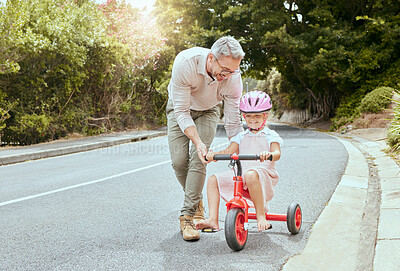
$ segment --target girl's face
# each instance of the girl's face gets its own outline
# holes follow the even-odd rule
[[[264,122],[267,119],[268,115],[267,113],[244,113],[243,115],[245,119],[248,126],[252,129],[257,129],[261,127],[261,126]]]

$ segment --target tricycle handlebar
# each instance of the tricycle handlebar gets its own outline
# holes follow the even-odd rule
[[[260,156],[257,154],[241,154],[237,155],[233,154],[234,155],[224,154],[214,155],[214,160],[260,160]],[[268,159],[268,160],[272,161],[272,154]]]

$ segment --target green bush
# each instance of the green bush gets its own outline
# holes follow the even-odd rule
[[[387,137],[387,142],[388,144],[394,151],[399,152],[400,150],[400,105],[399,107],[400,102],[398,101],[394,101],[397,105],[394,109],[394,118],[393,118],[390,126],[389,129]],[[398,92],[397,93],[398,96],[400,93]]]
[[[390,131],[387,136],[387,142],[389,146],[390,146],[392,150],[397,152],[400,151],[400,139],[399,132],[395,132]],[[400,125],[400,122],[399,122],[395,125]]]
[[[364,96],[363,91],[358,91],[354,93],[350,96],[344,98],[340,104],[336,109],[335,113],[335,117],[331,119],[332,123],[331,130],[337,130],[342,126],[352,122],[359,117],[361,113],[378,113],[387,108],[393,94],[394,89],[389,87],[379,87]]]
[[[13,133],[13,140],[17,139],[22,145],[35,143],[48,140],[48,139],[52,139],[54,133],[54,129],[52,129],[51,125],[53,121],[51,117],[43,113],[39,115],[35,114],[25,114],[19,117],[16,121],[19,124],[9,128]]]
[[[362,100],[359,108],[361,113],[378,113],[387,108],[387,107],[391,101],[393,94],[394,89],[389,87],[379,87],[367,94]]]
[[[335,113],[335,117],[331,119],[332,123],[331,130],[336,130],[338,129],[342,126],[347,124],[353,122],[354,119],[358,118],[360,114],[359,107],[360,104],[362,99],[362,95],[360,92],[356,92],[352,95],[344,98],[340,104],[336,109]]]

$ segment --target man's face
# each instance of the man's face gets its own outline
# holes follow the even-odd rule
[[[241,60],[239,59],[235,59],[229,56],[222,56],[218,59],[213,55],[211,55],[213,60],[212,67],[212,76],[218,81],[222,81],[225,79],[229,78],[231,75],[239,73],[240,71],[239,69]]]

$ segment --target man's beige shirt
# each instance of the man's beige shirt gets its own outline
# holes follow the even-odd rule
[[[175,116],[182,131],[191,126],[196,126],[190,115],[190,110],[203,111],[213,107],[224,100],[224,107],[225,127],[228,137],[234,136],[243,130],[240,121],[239,104],[242,93],[242,80],[240,74],[233,75],[223,81],[219,82],[208,75],[206,68],[206,61],[210,50],[205,48],[195,47],[180,52],[175,59],[173,66],[171,79],[168,87],[169,97],[173,103]]]

